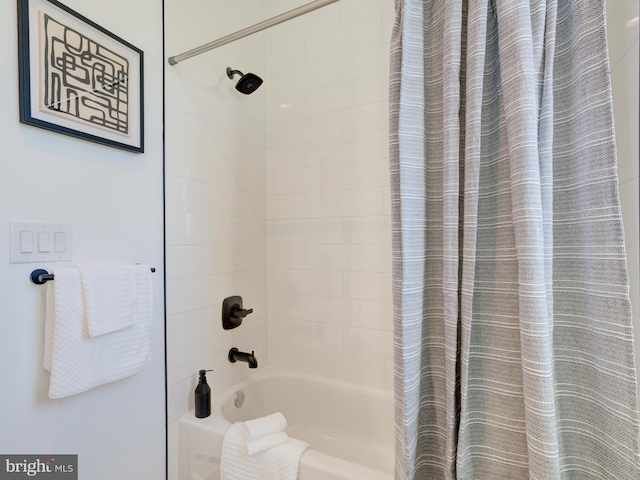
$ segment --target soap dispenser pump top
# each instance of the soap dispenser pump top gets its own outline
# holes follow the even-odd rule
[[[211,390],[206,379],[206,372],[213,370],[199,370],[199,381],[195,391],[195,416],[198,418],[204,418],[210,416],[211,412]]]

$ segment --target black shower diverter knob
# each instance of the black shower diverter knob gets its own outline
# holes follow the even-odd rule
[[[243,318],[252,313],[253,313],[253,309],[244,309],[242,298],[241,296],[232,296],[224,299],[222,306],[222,324],[224,329],[226,330],[235,328],[241,325]]]
[[[239,305],[235,305],[231,307],[230,316],[233,318],[240,319],[245,317],[249,314],[253,313],[253,309],[244,309]]]

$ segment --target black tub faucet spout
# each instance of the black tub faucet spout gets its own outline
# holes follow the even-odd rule
[[[228,360],[232,363],[239,361],[247,362],[250,368],[258,368],[258,363],[253,350],[250,354],[248,353],[239,351],[237,348],[234,347],[229,350],[228,356]]]

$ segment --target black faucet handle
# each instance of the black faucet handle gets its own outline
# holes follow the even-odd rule
[[[233,329],[241,325],[244,317],[254,312],[253,309],[244,309],[242,297],[238,296],[232,296],[224,299],[222,306],[222,325],[225,330]]]
[[[238,305],[231,307],[230,315],[232,318],[239,319],[246,317],[249,314],[253,313],[253,309],[244,309]]]

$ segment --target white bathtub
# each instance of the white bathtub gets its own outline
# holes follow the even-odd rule
[[[231,423],[256,418],[280,411],[288,421],[288,435],[309,442],[310,448],[302,455],[298,480],[392,480],[394,456],[393,400],[391,391],[306,374],[292,373],[269,365],[212,399],[212,415],[204,419],[195,418],[193,411],[181,417],[179,424],[179,458],[180,480],[219,480],[219,468],[223,437]],[[244,392],[244,403],[239,409],[233,404],[237,391]]]

